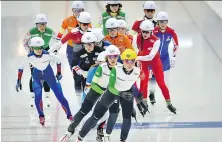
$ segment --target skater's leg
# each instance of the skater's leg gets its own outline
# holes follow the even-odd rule
[[[73,47],[69,45],[67,45],[66,54],[68,61],[71,71],[72,71],[72,67],[73,55]]]
[[[35,98],[35,94],[34,93],[32,84],[33,80],[32,77],[33,67],[34,66],[30,65],[31,76],[30,79],[29,84],[30,94],[31,92],[30,106],[33,107],[35,103],[34,98]]]
[[[145,75],[145,77],[142,81],[141,79],[140,86],[140,90],[139,93],[140,91],[143,95],[143,97],[146,101],[147,97],[148,89],[149,73],[148,66],[148,62],[141,62],[142,66],[142,69]]]
[[[109,109],[109,117],[107,122],[106,133],[106,134],[110,135],[111,134],[115,124],[116,124],[116,122],[119,112],[120,108],[119,110],[119,100],[116,100]]]
[[[40,77],[39,79],[38,76],[34,76],[33,79],[33,80],[32,84],[35,95],[35,103],[39,116],[44,116],[43,109],[42,94],[42,85]],[[38,73],[37,71],[36,73]],[[35,75],[34,73],[33,75]]]
[[[74,133],[75,129],[86,115],[90,112],[93,107],[95,103],[98,99],[100,96],[100,94],[99,94],[92,89],[90,89],[90,90],[83,102],[81,107],[79,111],[77,112],[73,118],[73,122],[69,125],[68,130],[70,132]]]
[[[51,103],[50,98],[50,88],[46,81],[43,81],[43,86],[46,100],[47,105],[49,108]]]
[[[120,99],[120,103],[122,108],[122,112],[123,120],[121,131],[121,135],[120,137],[121,141],[124,140],[126,140],[128,136],[129,130],[130,132],[131,122],[131,117],[133,110],[133,96],[132,92],[125,92],[127,93],[126,95],[122,94],[121,96],[122,96]],[[126,96],[128,97],[123,97]]]
[[[160,58],[155,57],[153,61],[151,63],[153,72],[156,78],[157,83],[160,88],[165,99],[166,100],[170,100],[170,96],[169,91],[165,83],[164,79],[164,75],[163,70],[162,63],[160,59]]]
[[[170,86],[170,79],[169,81],[170,75],[170,70],[166,70],[168,71],[164,71],[164,79],[165,83],[169,90]]]
[[[57,80],[54,75],[53,71],[50,65],[48,65],[48,66],[44,71],[43,80],[45,80],[48,84],[54,93],[58,101],[61,103],[62,107],[67,115],[67,117],[68,119],[70,115],[71,117],[71,113],[68,102],[64,96],[63,93],[61,86],[61,85]]]
[[[119,96],[118,96],[112,94],[107,90],[103,95],[100,101],[98,101],[93,112],[92,116],[87,120],[79,133],[79,135],[82,139],[83,138],[86,136],[93,126],[95,126],[100,119],[101,119],[108,109],[113,103],[115,100],[119,99]]]

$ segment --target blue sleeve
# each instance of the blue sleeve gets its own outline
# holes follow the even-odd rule
[[[87,79],[86,80],[86,84],[91,84],[93,77],[98,67],[91,67],[88,72]]]

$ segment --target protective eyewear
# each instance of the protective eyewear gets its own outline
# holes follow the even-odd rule
[[[147,34],[148,34],[152,31],[142,31],[142,33]]]
[[[108,55],[106,56],[110,59],[114,59],[118,58],[118,55]]]
[[[84,45],[87,45],[91,47],[94,45],[94,41],[93,43],[84,43]]]
[[[35,50],[39,50],[43,49],[42,45],[41,47],[31,47]]]
[[[127,60],[123,60],[128,64],[132,64],[135,63],[135,59],[130,59],[132,60],[128,59],[125,59]]]
[[[156,11],[153,9],[147,9],[145,10],[149,13],[150,11],[152,13]]]
[[[110,4],[111,7],[115,7],[119,6],[119,4]]]
[[[48,24],[46,23],[37,23],[36,25],[37,27],[46,26]]]
[[[119,28],[107,28],[108,31],[114,31],[118,29]]]
[[[158,23],[165,24],[169,23],[168,22],[167,20],[160,20],[162,21],[158,21]]]
[[[90,23],[80,23],[84,26],[89,26]]]
[[[72,11],[76,13],[79,13],[85,10],[82,9],[72,9]]]

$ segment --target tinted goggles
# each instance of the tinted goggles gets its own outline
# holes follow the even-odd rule
[[[118,58],[118,55],[108,55],[106,56],[110,59],[114,59]]]
[[[146,9],[147,12],[151,12],[152,13],[156,11],[153,9]]]
[[[128,64],[132,64],[135,63],[135,59],[125,59],[124,61]]]

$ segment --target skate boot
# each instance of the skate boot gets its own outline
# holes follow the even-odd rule
[[[155,96],[153,92],[151,92],[149,96],[150,101],[153,106],[155,102],[156,104]]]
[[[171,104],[171,101],[166,101],[167,103],[167,107],[172,113],[176,114],[176,108],[172,106],[174,105]]]
[[[49,96],[50,94],[50,92],[45,92],[46,97],[45,98],[47,106],[48,107],[52,106],[51,105],[51,101]]]
[[[61,140],[59,141],[64,142],[67,140],[74,134],[75,130],[76,129],[72,128],[72,122],[69,126],[67,131],[61,139]],[[73,120],[72,119],[72,121],[73,121]]]
[[[121,139],[120,142],[126,142],[126,141]]]
[[[99,129],[97,129],[97,134],[96,141],[99,142],[103,142],[104,132],[103,134],[103,129],[101,128]]]
[[[111,142],[110,135],[108,134],[107,133],[104,137],[104,142]]]
[[[44,129],[45,125],[45,117],[43,116],[39,116],[40,123],[43,127]]]
[[[83,138],[79,136],[78,137],[76,141],[77,142],[83,142]]]
[[[34,107],[35,101],[34,93],[32,93],[32,96],[30,100],[30,106],[33,107]]]
[[[72,115],[67,117],[70,122],[72,123],[73,119]]]

